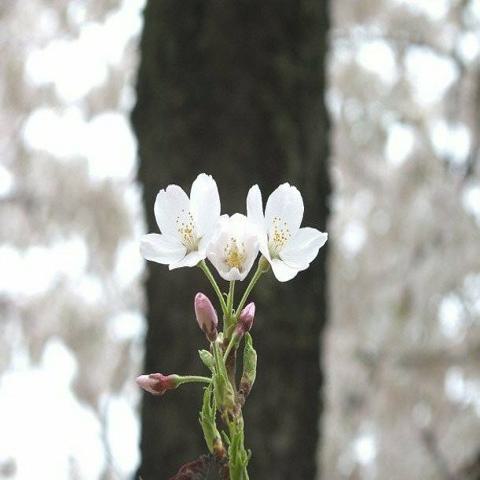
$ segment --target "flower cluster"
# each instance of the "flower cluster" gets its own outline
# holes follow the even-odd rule
[[[238,280],[243,281],[251,270],[259,251],[271,266],[275,277],[282,282],[292,279],[301,271],[307,269],[329,236],[314,228],[300,228],[304,211],[303,199],[297,188],[286,183],[279,186],[269,197],[264,212],[261,193],[258,185],[252,186],[247,195],[247,214],[221,215],[221,205],[217,185],[212,176],[201,173],[193,183],[189,197],[182,188],[176,185],[170,185],[158,193],[154,208],[156,220],[161,234],[152,233],[144,236],[141,243],[141,251],[145,259],[168,265],[170,269],[188,266],[193,267],[208,258],[223,279],[230,281]]]
[[[198,266],[203,270],[217,296],[222,312],[220,319],[214,306],[206,295],[198,292],[194,300],[194,309],[197,322],[209,345],[209,350],[201,349],[198,353],[210,376],[203,376],[154,373],[137,377],[137,384],[149,393],[159,396],[186,383],[206,383],[199,419],[208,449],[219,466],[227,471],[229,480],[249,480],[247,469],[251,453],[244,445],[244,425],[242,409],[256,379],[257,355],[250,332],[254,323],[255,306],[253,302],[246,304],[250,294],[260,277],[271,268],[276,278],[282,282],[292,279],[301,271],[307,269],[327,239],[327,234],[308,227],[301,228],[304,209],[301,193],[288,183],[282,184],[269,196],[264,210],[260,189],[256,184],[248,192],[246,204],[247,214],[221,215],[221,205],[216,183],[212,177],[202,173],[194,180],[189,197],[178,185],[171,185],[157,194],[154,211],[161,234],[152,233],[144,236],[141,243],[141,251],[147,260],[169,265],[170,269]],[[245,280],[260,251],[261,255],[257,267],[239,302],[235,307],[235,282]],[[222,292],[207,264],[207,258],[221,277],[229,282],[228,294]],[[243,343],[242,375],[239,380],[236,374],[237,352]],[[189,463],[175,478],[179,478]]]

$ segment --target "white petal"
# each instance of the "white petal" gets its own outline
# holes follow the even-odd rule
[[[207,257],[201,252],[197,251],[194,251],[187,254],[184,258],[177,262],[169,265],[169,269],[171,270],[183,267],[193,267],[197,265],[201,261]]]
[[[253,185],[250,189],[247,196],[247,216],[250,221],[251,222],[262,229],[265,229],[265,221],[263,213],[263,208],[261,192],[258,185]]]
[[[265,235],[259,236],[258,239],[260,253],[265,257],[270,264],[271,264],[271,257],[270,252],[268,246],[268,239],[266,233]]]
[[[224,230],[219,230],[214,237],[211,243],[209,244],[207,252],[207,257],[218,272],[222,278],[226,279],[225,276],[228,272],[230,267],[226,264],[223,249],[227,242],[228,236]]]
[[[140,247],[141,254],[148,260],[164,264],[174,263],[179,261],[186,255],[186,248],[178,241],[170,237],[158,234],[147,234],[142,237]]]
[[[188,197],[182,188],[176,185],[169,185],[166,189],[159,192],[156,198],[154,209],[156,220],[161,232],[165,234],[177,237],[179,236],[176,222],[178,217],[183,218],[188,215],[189,207],[189,201]]]
[[[296,187],[291,186],[286,182],[277,188],[268,198],[265,211],[265,222],[270,233],[272,229],[272,225],[274,217],[279,217],[282,223],[286,223],[291,236],[295,235],[299,228],[303,217],[304,208],[302,196]]]
[[[236,266],[235,268],[230,269],[228,272],[224,273],[219,271],[219,272],[223,279],[228,280],[226,281],[231,281],[236,280],[234,281],[242,280],[244,279],[246,275],[242,275]]]
[[[275,276],[280,282],[284,282],[290,280],[296,276],[298,272],[298,270],[290,267],[285,264],[282,260],[274,258],[270,263],[272,267],[273,272]]]
[[[212,240],[209,244],[207,252],[209,259],[220,275],[226,280],[244,280],[248,274],[258,253],[258,241],[255,228],[246,216],[237,213],[230,217],[223,215],[218,224],[218,229]],[[240,249],[242,258],[240,265],[232,266],[228,256],[240,252],[234,248]]]
[[[228,231],[229,221],[228,215],[223,215],[219,223],[219,230],[217,231],[209,245],[207,252],[207,257],[222,278],[228,281],[233,280],[237,280],[240,278],[232,278],[230,266],[226,262],[224,251],[224,248],[227,243],[230,236]]]
[[[308,268],[309,264],[313,261],[318,254],[319,249],[324,245],[329,235],[313,228],[305,227],[307,228],[301,228],[289,241],[285,248],[280,253],[280,257],[288,265],[294,268],[301,270]]]
[[[258,255],[259,247],[258,240],[255,236],[251,236],[247,238],[246,237],[245,241],[247,256],[245,260],[242,274],[240,280],[244,280],[250,271]]]
[[[255,227],[260,251],[267,259],[270,263],[270,254],[268,246],[268,242],[267,231],[265,223],[265,219],[263,213],[263,209],[261,192],[257,184],[250,188],[247,197],[247,215],[248,219]]]
[[[198,235],[202,237],[206,235],[210,235],[214,229],[220,216],[221,206],[217,185],[212,176],[203,173],[197,176],[192,185],[190,197],[190,209],[195,221]]]

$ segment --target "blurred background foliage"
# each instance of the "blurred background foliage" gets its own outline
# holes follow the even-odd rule
[[[329,317],[322,356],[324,412],[319,420],[318,469],[322,479],[477,479],[480,448],[480,258],[479,251],[480,197],[479,147],[480,137],[480,3],[476,0],[338,0],[331,3],[326,102],[331,118],[331,173],[333,193],[330,197]],[[137,179],[137,144],[128,120],[135,101],[135,85],[144,2],[129,0],[14,0],[0,3],[0,223],[0,478],[96,479],[131,478],[139,462],[138,394],[132,380],[141,369],[145,328],[143,282],[144,265],[137,252],[138,238],[146,229]]]
[[[139,395],[132,380],[140,370],[143,330],[141,275],[144,267],[138,253],[138,237],[144,229],[139,187],[136,183],[136,142],[127,118],[135,100],[134,83],[138,55],[137,44],[142,25],[141,4],[137,1],[13,1],[0,3],[1,96],[0,123],[0,237],[0,371],[0,477],[21,479],[46,478],[128,478],[139,460],[137,406]]]
[[[325,478],[434,479],[480,478],[479,470],[471,478],[464,473],[480,454],[479,316],[480,312],[480,199],[479,168],[480,72],[479,67],[480,3],[475,1],[373,1],[364,2],[346,1],[332,3],[335,26],[331,32],[330,87],[327,98],[333,124],[333,153],[331,162],[334,187],[330,268],[331,317],[326,342],[325,364],[327,409],[323,418],[323,447],[319,452]]]

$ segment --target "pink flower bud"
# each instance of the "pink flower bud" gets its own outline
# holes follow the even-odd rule
[[[148,392],[154,395],[162,395],[168,390],[176,389],[179,384],[178,379],[179,379],[178,375],[170,375],[166,376],[160,373],[155,373],[147,375],[142,375],[136,378],[136,382],[139,386]]]
[[[210,342],[216,341],[217,333],[218,318],[214,307],[208,297],[202,293],[196,293],[194,304],[196,319],[201,329],[205,334]]]
[[[236,331],[238,335],[242,336],[251,329],[253,324],[255,313],[255,306],[254,302],[251,302],[241,311],[236,328]]]

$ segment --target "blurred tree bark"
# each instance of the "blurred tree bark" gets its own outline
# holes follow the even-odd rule
[[[137,86],[137,103],[133,113],[133,121],[139,142],[140,167],[139,176],[144,188],[144,200],[149,231],[157,231],[153,213],[153,204],[159,188],[175,182],[187,189],[197,174],[204,171],[213,175],[219,185],[223,212],[245,211],[246,190],[257,182],[265,197],[281,183],[287,181],[300,187],[305,199],[305,223],[325,230],[328,215],[327,198],[330,190],[327,160],[328,152],[328,119],[323,100],[325,85],[325,59],[329,21],[326,0],[304,0],[223,2],[202,0],[155,0],[147,3],[141,50],[142,57]],[[326,316],[326,248],[320,255],[311,268],[287,284],[279,284],[269,275],[254,294],[258,314],[253,334],[259,356],[259,372],[256,384],[245,409],[247,444],[253,451],[250,472],[253,479],[315,479],[319,417],[321,410],[319,391],[322,382],[319,345]],[[193,295],[198,290],[211,292],[200,271],[183,269],[170,272],[163,265],[150,264],[147,285],[149,327],[146,342],[145,372],[198,373],[203,370],[195,352],[205,344],[193,318]],[[144,480],[164,479],[174,474],[180,465],[196,458],[206,451],[197,418],[201,400],[200,387],[186,386],[159,399],[145,394],[142,405],[142,462],[139,473]]]

